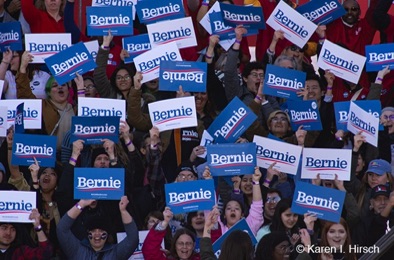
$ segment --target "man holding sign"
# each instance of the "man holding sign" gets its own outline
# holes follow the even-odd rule
[[[33,248],[24,244],[28,243],[25,241],[16,240],[17,236],[22,237],[23,228],[18,224],[14,223],[0,222],[0,248],[1,252],[0,255],[1,257],[5,256],[7,259],[11,259],[11,255],[13,259],[50,259],[53,253],[53,249],[46,236],[40,224],[40,214],[37,209],[32,209],[29,219],[33,221],[33,226],[38,238],[38,247]],[[22,241],[22,245],[20,244]]]

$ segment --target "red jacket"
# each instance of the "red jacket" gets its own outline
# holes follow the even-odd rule
[[[21,0],[21,7],[24,17],[30,26],[31,32],[34,33],[65,33],[65,30],[63,17],[58,21],[57,21],[45,11],[36,8],[33,0]]]
[[[174,258],[170,256],[166,256],[164,252],[161,249],[161,245],[162,241],[165,237],[166,231],[158,231],[153,228],[151,228],[145,240],[142,248],[142,252],[145,260],[159,260],[174,259]],[[200,260],[200,258],[199,254],[193,254],[189,260]]]

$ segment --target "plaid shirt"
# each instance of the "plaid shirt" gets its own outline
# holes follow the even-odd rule
[[[27,246],[23,245],[15,249],[11,259],[16,260],[20,260],[24,259],[29,260],[39,260],[50,259],[52,255],[53,251],[52,245],[47,241],[43,241],[45,242],[39,242],[39,246],[34,248]]]

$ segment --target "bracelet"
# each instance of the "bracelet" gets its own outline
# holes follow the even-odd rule
[[[83,207],[80,206],[78,202],[77,204],[76,202],[75,207],[81,211],[83,210]]]
[[[272,182],[270,180],[266,179],[265,178],[264,183],[270,184]]]
[[[201,2],[203,3],[200,5],[205,6],[209,6],[209,3],[205,2]]]
[[[343,141],[343,138],[341,137],[336,137],[336,140],[341,141]]]
[[[101,45],[101,48],[105,50],[109,50],[111,48],[108,46]]]
[[[2,59],[2,63],[4,63],[8,65],[10,65],[10,63],[3,60]]]
[[[32,184],[35,185],[39,185],[39,181],[37,180],[36,182],[32,181]]]
[[[42,231],[42,227],[43,226],[39,225],[33,229],[37,232],[38,232]]]
[[[233,193],[238,194],[240,194],[240,189],[233,189]]]
[[[150,148],[152,149],[156,149],[158,145],[157,144],[153,145],[151,143]]]
[[[12,151],[12,147],[8,147],[7,149],[11,151]]]
[[[82,91],[78,90],[77,93],[78,95],[83,94],[85,94],[85,90],[80,90]]]
[[[117,163],[117,158],[113,158],[115,159],[111,159],[108,161],[112,164],[113,163]]]
[[[252,184],[255,185],[259,185],[261,184],[257,181],[258,182],[252,181]]]
[[[376,80],[383,81],[383,78],[377,77]]]
[[[129,142],[125,144],[127,147],[131,144],[132,144],[132,143],[131,139]]]
[[[71,157],[70,158],[69,160],[75,163],[77,163],[77,160]]]
[[[263,100],[260,96],[257,95],[254,97],[260,101],[264,101]]]
[[[241,42],[241,41],[236,39],[235,42],[236,43],[240,44]]]
[[[210,56],[206,54],[205,53],[205,57],[209,59],[212,59],[213,57],[214,56]]]
[[[327,86],[327,90],[332,90],[333,89],[332,85],[331,87]]]
[[[308,229],[307,228],[307,233],[308,231],[309,235],[313,235],[314,234],[314,230]]]

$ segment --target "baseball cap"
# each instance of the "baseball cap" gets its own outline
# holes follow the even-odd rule
[[[390,173],[391,175],[391,165],[386,161],[382,159],[375,159],[370,162],[367,170],[367,174],[369,172],[374,173],[380,175],[382,175],[386,173]]]
[[[373,188],[371,194],[371,198],[375,198],[380,195],[384,195],[384,196],[388,197],[390,196],[390,192],[389,188],[385,185],[377,185],[377,186]]]

